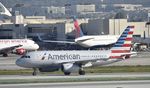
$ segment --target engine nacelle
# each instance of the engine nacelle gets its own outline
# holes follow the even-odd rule
[[[39,71],[42,72],[51,72],[58,71],[60,67],[56,66],[48,66],[50,67],[45,67],[39,68]]]
[[[61,68],[62,71],[65,72],[78,72],[80,68],[79,65],[71,63],[65,63],[67,64],[63,64]]]
[[[17,49],[16,50],[16,54],[22,55],[27,51],[25,49],[21,48]]]

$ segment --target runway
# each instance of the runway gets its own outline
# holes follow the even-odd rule
[[[21,84],[2,84],[1,83],[0,88],[149,88],[150,86],[150,81],[148,80],[143,80],[139,81],[107,81],[91,82],[75,82],[59,83],[37,83]]]
[[[150,65],[150,52],[140,52],[136,57],[132,58],[122,61],[107,65],[108,66],[130,66],[145,65]],[[9,54],[9,57],[4,57],[0,56],[0,70],[14,70],[23,69],[27,69],[25,68],[20,67],[15,64],[16,59],[20,58],[22,56],[11,54]]]
[[[63,75],[57,74],[50,74],[46,76],[42,75],[33,76],[31,75],[0,75],[0,80],[5,79],[60,79],[71,78],[69,79],[77,78],[81,78],[79,79],[84,78],[118,78],[116,77],[120,78],[118,77],[125,78],[135,78],[139,77],[144,78],[150,78],[150,73],[148,72],[143,72],[141,73],[129,73],[131,74],[127,73],[101,73],[93,74],[95,73],[84,75],[74,75],[66,76],[62,74]]]

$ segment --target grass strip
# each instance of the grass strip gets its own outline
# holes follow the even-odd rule
[[[86,72],[91,73],[112,73],[116,72],[114,73],[125,72],[150,72],[150,65],[145,65],[147,66],[109,66],[95,67],[91,68],[93,67],[87,68],[85,70]]]
[[[134,72],[150,72],[150,65],[146,66],[108,66],[94,67],[87,68],[83,69],[87,72],[85,73],[119,73]],[[24,69],[20,70],[0,70],[0,75],[21,75],[28,74],[32,74],[33,70],[31,69]],[[47,73],[44,72],[43,74],[63,74],[63,72],[61,71],[58,71],[54,72],[45,72]]]

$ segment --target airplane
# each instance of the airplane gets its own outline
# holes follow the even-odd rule
[[[107,46],[112,45],[116,42],[119,36],[117,35],[84,35],[78,23],[78,22],[74,16],[74,20],[73,18],[74,21],[75,33],[76,31],[75,36],[76,34],[75,39],[74,41],[61,41],[57,40],[59,41],[49,40],[43,40],[39,37],[41,36],[38,36],[39,40],[43,42],[50,43],[50,42],[53,43],[51,42],[56,43],[64,43],[73,44],[77,44],[81,46],[86,48],[95,47],[103,47]]]
[[[0,39],[0,54],[1,54],[5,57],[9,56],[8,55],[8,53],[13,53],[21,55],[25,53],[27,51],[36,50],[40,47],[32,40],[28,39]],[[6,8],[0,1],[0,16],[3,16],[1,17],[6,16],[12,17],[11,16],[13,15],[8,11],[10,10],[6,9]]]
[[[33,68],[34,72],[33,70],[32,76],[37,75],[37,70],[39,70],[41,72],[49,72],[58,71],[60,68],[65,75],[69,75],[73,72],[77,72],[81,75],[85,75],[85,71],[83,69],[84,67],[88,67],[95,66],[92,64],[97,63],[99,62],[97,61],[104,61],[104,65],[106,60],[107,63],[105,64],[107,64],[120,61],[127,59],[129,59],[132,55],[133,54],[131,50],[131,44],[133,36],[133,32],[134,26],[128,26],[121,35],[111,49],[107,50],[77,50],[57,51],[36,51],[27,53],[18,59],[16,61],[16,65],[27,68]],[[103,63],[98,64],[101,65],[103,65]]]
[[[0,2],[0,14],[3,15],[12,16],[12,15],[6,7]]]
[[[39,48],[38,44],[36,44],[33,40],[27,39],[0,39],[0,54],[3,54],[4,57],[7,57],[8,55],[8,53],[13,53],[17,54],[22,55],[27,51],[37,50]]]

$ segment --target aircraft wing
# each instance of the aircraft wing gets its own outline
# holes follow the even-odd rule
[[[23,46],[21,45],[14,45],[16,46],[5,47],[0,49],[0,52],[5,53],[9,52],[16,48]]]
[[[42,40],[42,42],[51,43],[66,43],[71,44],[75,44],[75,42],[71,41],[60,41],[48,40]]]
[[[137,52],[131,51],[131,52],[124,54],[121,55],[120,58],[117,59],[127,59],[131,57],[133,57],[137,55]]]
[[[94,62],[100,59],[95,59],[97,60],[87,60],[81,61],[69,62],[64,62],[60,64],[73,64],[82,65],[84,68],[85,66],[88,67],[92,66],[92,62]]]
[[[39,40],[43,42],[50,43],[66,43],[71,44],[75,44],[75,42],[73,41],[62,41],[64,40],[60,41],[49,40],[45,40],[41,39],[41,37],[37,34]]]

